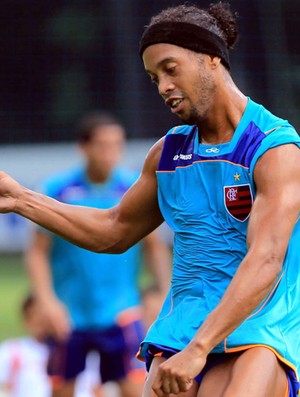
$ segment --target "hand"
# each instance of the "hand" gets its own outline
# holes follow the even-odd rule
[[[58,299],[54,298],[48,298],[47,300],[43,300],[41,303],[43,307],[45,315],[47,319],[49,326],[50,334],[55,338],[62,341],[66,339],[71,330],[71,326],[69,317],[68,312],[66,308]]]
[[[6,173],[0,171],[0,213],[5,213],[12,212],[15,210],[20,193],[22,188],[20,184],[18,183]]]
[[[201,355],[191,342],[185,349],[171,357],[159,366],[158,372],[153,384],[152,388],[158,397],[165,397],[172,393],[175,394],[188,391],[191,387],[194,379],[202,370],[206,362],[206,355]]]

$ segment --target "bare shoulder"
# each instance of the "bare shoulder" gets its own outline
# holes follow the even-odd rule
[[[260,248],[265,247],[269,253],[272,253],[272,258],[284,258],[289,237],[299,216],[300,206],[300,151],[298,146],[294,144],[285,144],[273,148],[266,151],[258,160],[254,170],[254,177],[256,188],[256,193],[254,202],[251,211],[247,239],[249,246],[253,246],[257,243]]]
[[[275,195],[278,197],[283,196],[281,195],[292,197],[300,203],[300,148],[294,144],[284,144],[268,150],[257,162],[254,172],[254,178],[257,189],[257,193],[263,193],[265,197],[270,197]]]
[[[144,165],[144,171],[151,171],[156,170],[160,159],[165,139],[165,135],[164,137],[160,138],[150,149],[146,157]]]
[[[300,149],[297,145],[293,144],[287,144],[283,145],[280,145],[267,151],[263,155],[258,161],[256,166],[254,175],[255,179],[261,178],[270,180],[280,178],[288,179],[291,175],[295,178],[300,175]]]

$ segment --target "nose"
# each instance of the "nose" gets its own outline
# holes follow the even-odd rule
[[[168,94],[173,90],[174,90],[175,86],[173,82],[172,82],[170,78],[164,77],[159,80],[158,87],[159,94],[162,96],[164,96]]]

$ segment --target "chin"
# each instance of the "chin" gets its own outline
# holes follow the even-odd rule
[[[194,123],[192,121],[190,116],[185,115],[177,113],[176,115],[182,123],[182,124],[189,125],[193,125]]]

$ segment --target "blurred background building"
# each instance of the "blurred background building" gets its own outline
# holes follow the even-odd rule
[[[77,151],[73,145],[76,122],[85,112],[94,109],[105,109],[115,112],[125,124],[130,140],[126,159],[131,165],[138,166],[152,142],[178,121],[166,108],[144,71],[138,52],[139,40],[144,27],[152,16],[165,7],[180,4],[180,0],[1,0],[0,47],[0,167],[31,188],[48,173],[67,167],[77,159]],[[228,0],[239,15],[240,37],[235,49],[231,52],[232,74],[242,91],[280,116],[289,120],[300,131],[300,15],[300,0]],[[0,217],[0,250],[8,251],[21,248],[26,236],[24,221],[13,215]],[[213,0],[195,0],[194,3],[206,6]],[[13,236],[20,236],[12,242],[9,232]]]

